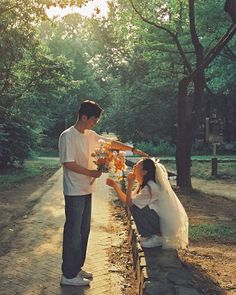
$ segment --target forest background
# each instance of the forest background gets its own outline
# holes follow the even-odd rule
[[[25,160],[36,153],[46,153],[57,150],[58,137],[61,132],[75,122],[80,102],[86,99],[94,99],[106,110],[101,121],[95,129],[99,132],[114,132],[120,140],[131,143],[152,155],[159,156],[174,156],[179,145],[182,150],[177,159],[180,165],[177,169],[179,175],[183,172],[179,183],[185,186],[191,186],[189,180],[192,154],[211,154],[211,144],[205,140],[205,126],[206,118],[217,117],[222,124],[223,141],[218,147],[218,153],[236,153],[236,127],[236,38],[232,36],[210,64],[200,74],[195,81],[190,81],[184,102],[184,113],[180,116],[186,120],[181,123],[178,117],[180,82],[197,68],[226,32],[233,27],[231,18],[224,10],[225,1],[216,0],[204,1],[179,0],[159,1],[128,1],[120,0],[108,2],[109,10],[107,16],[101,17],[98,8],[92,17],[84,17],[75,13],[49,20],[46,11],[52,5],[82,4],[87,1],[59,1],[5,0],[0,2],[0,167],[2,171],[10,167],[23,165]],[[182,129],[182,140],[178,133],[178,129],[183,122],[187,126]],[[202,91],[197,89],[200,80]],[[187,145],[180,146],[186,140]]]

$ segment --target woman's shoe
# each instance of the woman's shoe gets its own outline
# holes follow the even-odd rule
[[[143,248],[150,248],[162,246],[162,244],[161,237],[156,235],[153,235],[153,236],[141,240],[140,243]]]
[[[148,239],[148,237],[143,237],[140,235],[137,236],[137,241],[140,242],[146,239]]]

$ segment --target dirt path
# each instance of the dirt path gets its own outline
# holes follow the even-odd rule
[[[208,284],[207,280],[203,282],[201,288],[204,294],[214,295],[217,294],[231,295],[236,294],[236,210],[236,202],[225,198],[197,193],[187,196],[179,193],[178,195],[185,207],[188,215],[191,226],[199,226],[200,230],[200,236],[195,239],[194,238],[190,239],[190,246],[188,250],[180,252],[181,260],[187,264],[191,268],[198,270],[202,275],[211,279],[214,284]],[[212,235],[201,235],[206,228],[213,229]],[[229,192],[232,187],[228,187]]]
[[[236,179],[230,179],[224,180],[220,179],[214,180],[208,180],[197,178],[192,178],[192,182],[193,188],[199,190],[212,196],[222,196],[231,200],[232,200],[236,201]]]

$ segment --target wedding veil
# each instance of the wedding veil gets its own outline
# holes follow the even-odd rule
[[[184,208],[173,190],[169,182],[168,178],[168,174],[164,166],[158,162],[156,162],[156,181],[161,186],[161,192],[158,201],[158,211],[160,218],[160,225],[163,241],[163,249],[171,249],[186,248],[188,244],[188,217],[186,213]]]

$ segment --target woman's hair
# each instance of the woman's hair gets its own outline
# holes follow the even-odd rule
[[[156,169],[154,161],[148,158],[144,158],[142,162],[142,169],[148,172],[143,176],[143,181],[141,187],[142,189],[146,184],[147,186],[148,181],[152,180],[152,181],[156,182],[155,178],[156,174]]]
[[[103,110],[98,103],[95,102],[90,100],[86,100],[81,103],[79,111],[79,119],[83,116],[81,115],[86,115],[88,119],[93,116],[96,118],[99,118]]]

